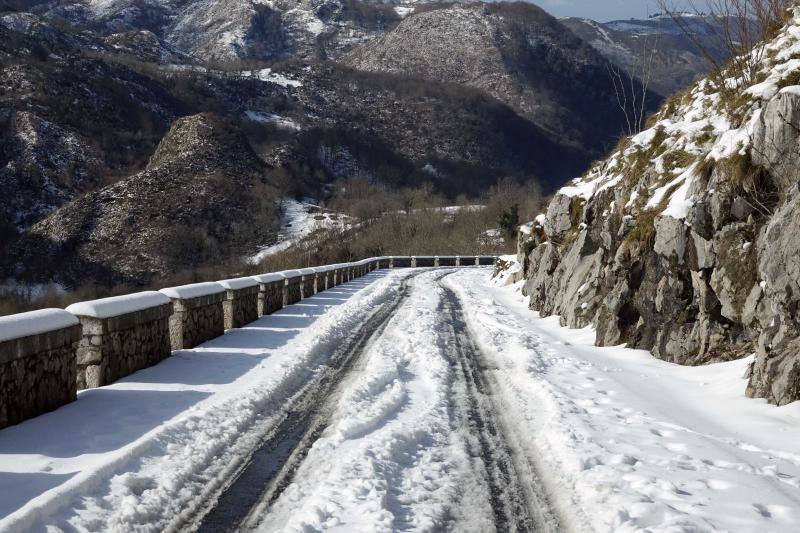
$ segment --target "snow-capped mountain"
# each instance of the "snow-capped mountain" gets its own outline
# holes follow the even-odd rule
[[[622,345],[651,350],[657,357],[682,364],[700,364],[757,355],[750,368],[748,394],[781,405],[800,399],[798,344],[800,336],[798,325],[798,228],[800,195],[796,186],[800,129],[800,9],[775,38],[752,52],[758,71],[749,78],[728,70],[724,80],[704,79],[668,100],[652,120],[652,127],[623,141],[612,154],[558,192],[546,212],[527,228],[520,245],[520,258],[526,262],[526,289],[532,307],[546,314],[557,314],[571,327],[596,326],[598,345]]]

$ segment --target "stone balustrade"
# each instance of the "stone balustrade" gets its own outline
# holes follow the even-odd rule
[[[47,309],[0,318],[0,429],[53,410],[76,399],[77,392],[76,379],[76,350],[81,337],[81,328],[79,320],[68,312],[58,309]]]
[[[283,300],[284,306],[290,305],[299,302],[302,298],[302,284],[303,276],[298,270],[290,270],[281,272],[287,282],[284,289],[284,298]]]
[[[284,292],[286,285],[286,278],[280,273],[270,273],[268,274],[253,276],[259,287],[257,309],[258,317],[271,314],[283,308],[284,304]]]
[[[169,321],[173,308],[170,298],[158,292],[149,291],[134,294],[79,303],[67,307],[66,311],[79,318],[82,328],[82,336],[77,352],[77,385],[79,389],[99,387],[113,382],[136,371],[156,364],[171,354]]]
[[[315,268],[305,268],[299,270],[301,277],[301,298],[304,299],[312,296],[317,293],[317,273]]]
[[[178,350],[192,348],[208,340],[223,335],[225,327],[223,303],[226,297],[226,289],[218,283],[208,282],[163,289],[159,291],[171,299],[173,306],[173,313],[169,320],[169,327],[172,350]]]
[[[224,325],[224,329],[228,329],[239,328],[254,321],[258,318],[259,282],[255,279],[251,277],[244,277],[219,281],[218,283],[225,288],[225,298],[223,302]]]
[[[102,386],[163,360],[173,351],[192,348],[224,333],[225,329],[241,327],[262,316],[382,268],[491,265],[497,260],[492,256],[389,256],[372,258],[356,262],[272,273],[251,277],[188,285],[75,304],[64,310],[43,310],[0,318],[0,429],[57,408],[76,399],[78,389]]]

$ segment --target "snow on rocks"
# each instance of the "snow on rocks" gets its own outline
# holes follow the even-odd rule
[[[743,394],[748,359],[699,367],[684,367],[653,358],[648,352],[621,347],[595,348],[595,331],[562,329],[558,317],[540,318],[528,309],[518,287],[492,287],[483,272],[463,270],[448,281],[461,297],[469,327],[494,371],[509,426],[517,428],[528,455],[537,459],[538,472],[561,516],[564,528],[582,531],[682,531],[795,532],[800,515],[800,402],[784,407],[768,406],[765,401],[748,399]]]
[[[66,311],[77,316],[86,316],[100,319],[104,319],[134,312],[170,303],[170,297],[163,293],[154,291],[143,292],[101,299],[73,304],[67,307]]]
[[[696,172],[686,172],[686,159],[697,168],[703,160],[720,161],[746,155],[753,143],[753,135],[761,117],[761,102],[770,101],[778,95],[792,92],[790,80],[797,79],[800,69],[800,9],[795,9],[795,16],[773,41],[753,51],[760,59],[760,70],[751,82],[730,77],[727,81],[728,89],[747,97],[736,103],[736,113],[744,118],[739,125],[729,119],[731,101],[727,103],[710,79],[699,80],[685,95],[666,106],[655,116],[653,125],[628,139],[604,161],[599,162],[583,176],[574,180],[557,192],[562,195],[590,200],[601,192],[622,182],[622,175],[636,168],[636,173],[625,186],[630,199],[625,205],[628,210],[640,209],[634,194],[651,210],[658,208],[661,215],[682,218],[698,198],[688,199],[686,194],[692,187],[697,178]],[[680,198],[673,203],[663,196],[664,184],[672,180],[672,174],[680,171],[685,173],[682,180],[685,186],[671,189],[669,196],[679,194]],[[636,183],[649,180],[653,187],[636,188]],[[655,198],[658,191],[662,193],[662,198]]]
[[[58,309],[45,309],[35,311],[0,317],[0,342],[49,332],[79,324],[79,320],[72,314],[64,310]]]
[[[241,74],[246,77],[250,77],[251,76],[263,81],[276,84],[285,87],[291,87],[296,88],[302,86],[302,82],[289,78],[282,74],[274,72],[270,68],[266,68],[256,71],[245,71]]]

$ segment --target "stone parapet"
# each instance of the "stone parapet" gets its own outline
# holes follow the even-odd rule
[[[82,326],[82,337],[76,353],[77,385],[79,389],[98,387],[109,384],[136,371],[156,364],[170,355],[171,349],[169,330],[169,318],[172,313],[172,304],[169,298],[161,293],[149,291],[141,293],[73,304],[66,310],[79,318]]]
[[[299,271],[301,275],[301,298],[307,298],[312,296],[317,293],[317,284],[318,278],[316,270],[313,268],[304,268]]]
[[[226,297],[226,289],[218,283],[210,282],[163,289],[160,292],[170,297],[173,305],[173,314],[170,318],[169,325],[172,350],[190,349],[208,340],[220,336],[224,333],[224,317],[223,302]]]
[[[78,319],[65,311],[56,309],[47,309],[0,318],[0,429],[53,410],[75,400],[77,395],[75,354],[81,337],[81,327]]]
[[[281,273],[286,278],[286,284],[284,288],[284,295],[283,302],[284,306],[293,304],[299,302],[302,298],[302,274],[298,271],[285,271]]]
[[[257,311],[259,317],[271,314],[279,310],[283,307],[283,296],[286,283],[286,278],[279,273],[271,273],[261,275],[253,276],[253,279],[257,281],[259,286]]]
[[[224,329],[240,328],[258,319],[259,282],[249,276],[244,278],[230,279],[217,282],[225,288],[225,300],[223,301]]]

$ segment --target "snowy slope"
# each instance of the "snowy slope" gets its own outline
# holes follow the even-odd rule
[[[796,531],[800,513],[800,403],[778,408],[743,396],[745,360],[694,368],[665,363],[640,350],[594,347],[594,331],[560,328],[557,317],[542,319],[529,310],[517,288],[490,286],[482,272],[462,271],[450,281],[462,299],[470,329],[478,339],[491,367],[507,413],[529,455],[538,459],[541,473],[567,524],[586,531],[719,531],[756,532]]]

